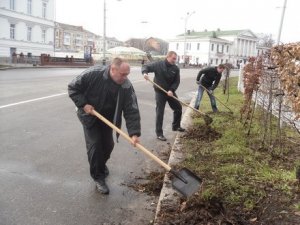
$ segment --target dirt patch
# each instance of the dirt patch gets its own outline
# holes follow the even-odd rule
[[[152,196],[159,196],[163,185],[163,181],[165,173],[163,172],[159,172],[155,171],[150,173],[145,177],[136,177],[134,181],[134,182],[129,183],[125,184],[126,183],[122,184],[125,185],[135,190],[136,191],[145,193]]]
[[[204,142],[211,142],[220,138],[223,135],[217,131],[210,126],[204,125],[205,124],[200,124],[198,125],[193,127],[187,130],[185,134],[182,137],[185,139],[191,139]]]
[[[263,199],[260,203],[258,207],[250,211],[242,210],[242,206],[231,207],[222,202],[222,200],[215,197],[208,200],[203,199],[199,194],[195,195],[188,200],[180,199],[175,206],[162,202],[160,212],[157,218],[156,223],[160,225],[235,225],[298,225],[300,220],[299,212],[292,213],[285,210],[295,203],[286,199],[282,194],[277,191],[270,191],[269,194],[270,197]]]

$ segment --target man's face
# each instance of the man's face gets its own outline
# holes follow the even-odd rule
[[[172,55],[167,57],[167,60],[170,64],[175,65],[177,60],[177,55],[176,54],[172,54]]]
[[[112,80],[116,83],[119,84],[123,84],[126,80],[130,72],[130,68],[129,64],[125,63],[122,63],[118,68],[116,65],[112,65],[111,68],[111,72],[110,70]]]
[[[218,73],[223,73],[224,69],[225,68],[220,68],[218,67],[217,69]]]

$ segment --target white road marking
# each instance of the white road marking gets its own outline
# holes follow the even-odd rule
[[[65,95],[68,93],[66,92],[63,93],[55,94],[48,96],[32,99],[18,102],[5,105],[0,106],[0,109],[5,108],[11,107],[14,106],[28,103],[38,101],[47,99],[60,96]],[[145,80],[136,80],[131,82],[132,84],[137,83],[139,83]]]
[[[61,93],[48,96],[38,98],[34,99],[26,100],[27,101],[22,101],[10,104],[0,106],[0,109],[9,107],[23,104],[33,102],[42,100],[51,98],[60,96],[68,94],[66,92],[65,93]]]

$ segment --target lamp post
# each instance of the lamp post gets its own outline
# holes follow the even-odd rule
[[[184,18],[184,52],[183,56],[184,62],[184,67],[186,63],[186,41],[187,25],[188,20],[195,12],[194,10],[193,12],[189,13],[191,12],[187,12],[186,16]]]
[[[287,4],[287,0],[284,0],[284,3],[282,11],[281,19],[279,29],[277,41],[277,45],[279,45],[281,37],[282,28],[284,19],[286,6]]]
[[[102,62],[104,66],[106,63],[106,0],[102,0],[104,1],[103,4],[104,2],[103,9],[103,58]]]
[[[106,10],[107,12],[106,5],[106,0],[103,0],[103,58],[102,62],[104,66],[106,63]],[[123,1],[121,0],[116,0],[119,1]]]
[[[145,47],[147,39],[147,36],[145,36],[143,44],[143,50],[145,53]],[[140,22],[142,23],[140,24],[144,24],[145,25],[149,23],[149,22],[145,20]]]

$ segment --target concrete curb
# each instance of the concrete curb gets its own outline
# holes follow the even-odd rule
[[[160,212],[161,208],[164,204],[170,205],[171,204],[177,204],[177,200],[179,199],[180,195],[180,194],[173,189],[171,185],[171,181],[166,174],[164,177],[163,185],[158,202],[157,206],[156,211],[154,222],[155,225],[158,225],[158,216]],[[181,150],[182,149],[182,145],[180,141],[182,136],[182,134],[178,133],[176,137],[171,151],[170,156],[168,163],[171,167],[183,161],[185,157]],[[193,110],[189,108],[187,108],[183,116],[181,123],[184,128],[187,128],[192,125],[192,120],[191,116],[193,112]],[[195,95],[189,105],[193,107],[194,103],[195,103],[196,95]]]

